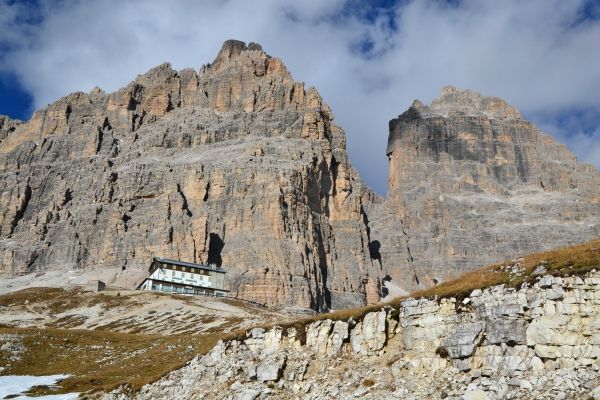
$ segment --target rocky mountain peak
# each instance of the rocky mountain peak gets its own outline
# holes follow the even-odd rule
[[[223,45],[214,62],[201,68],[201,74],[209,73],[214,74],[226,72],[227,73],[250,72],[256,77],[261,77],[266,76],[277,77],[282,81],[292,81],[291,75],[281,60],[277,58],[272,57],[262,50],[262,46],[251,41],[247,46],[245,42],[237,40],[227,40]]]
[[[281,60],[269,56],[258,44],[227,40],[212,64],[207,64],[198,71],[191,69],[175,71],[168,62],[153,68],[113,94],[98,90],[68,95],[36,113],[31,120],[8,133],[8,123],[0,120],[0,207],[7,211],[0,216],[0,275],[69,268],[120,271],[122,266],[144,272],[152,256],[221,265],[228,271],[228,283],[233,295],[269,304],[302,306],[317,309],[341,308],[379,301],[377,270],[368,252],[369,237],[365,209],[371,193],[361,182],[348,160],[343,130],[333,124],[331,111],[314,87],[306,89],[303,82],[294,81]]]
[[[459,271],[515,257],[521,254],[574,243],[600,235],[600,175],[594,166],[580,164],[570,151],[521,117],[520,112],[502,99],[448,86],[442,89],[441,95],[428,106],[417,101],[398,118],[391,121],[387,153],[390,161],[387,199],[383,208],[370,216],[372,238],[381,242],[381,262],[392,278],[406,287],[412,284],[416,289],[423,282],[438,282]]]
[[[479,116],[492,119],[505,120],[520,120],[522,117],[520,112],[515,108],[499,97],[485,96],[470,90],[464,90],[451,86],[447,86],[442,88],[440,96],[433,100],[429,107],[417,100],[413,104],[401,117],[404,119],[410,119],[415,117],[422,118],[442,116],[442,117],[457,116]]]
[[[442,89],[440,96],[431,103],[430,110],[444,115],[451,114],[480,115],[496,119],[521,119],[521,113],[515,108],[499,97],[488,96],[484,96],[479,93],[468,90],[462,90],[451,86],[447,86]]]
[[[234,57],[238,55],[243,51],[247,50],[248,48],[245,42],[233,39],[231,39],[224,42],[221,49],[216,58],[215,61],[216,62],[220,60],[229,60]]]
[[[157,82],[163,82],[167,81],[177,75],[177,71],[173,69],[171,63],[166,62],[152,68],[145,73],[140,75],[136,78],[134,82],[144,85],[152,86]]]
[[[221,49],[218,54],[213,63],[214,64],[221,62],[230,61],[245,51],[258,51],[262,52],[262,46],[258,44],[251,42],[247,45],[242,41],[231,39],[224,42]]]

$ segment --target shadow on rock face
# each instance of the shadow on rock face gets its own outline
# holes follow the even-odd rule
[[[371,259],[377,260],[379,262],[380,266],[382,268],[382,264],[380,251],[381,245],[379,241],[378,240],[374,240],[369,243],[369,251]]]
[[[209,241],[209,245],[208,258],[207,263],[210,265],[214,265],[218,267],[222,267],[222,258],[221,254],[225,244],[218,234],[214,233],[210,233]]]

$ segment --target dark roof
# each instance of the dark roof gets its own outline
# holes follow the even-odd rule
[[[176,265],[189,267],[199,269],[218,272],[223,273],[227,272],[221,268],[212,267],[208,265],[191,263],[177,260],[162,258],[158,257],[154,257],[154,260],[160,262],[158,263],[163,263]]]

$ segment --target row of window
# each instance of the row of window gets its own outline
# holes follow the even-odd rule
[[[222,292],[214,292],[214,291],[197,288],[185,287],[167,284],[153,283],[151,287],[152,290],[178,294],[206,295],[215,295],[218,297],[224,296]]]
[[[183,272],[173,271],[173,278],[177,279],[181,279],[194,280],[197,278],[197,274],[191,273],[187,273]],[[163,270],[159,272],[159,276],[167,273]],[[200,280],[206,281],[204,282],[209,281],[208,277],[204,278]]]
[[[210,275],[210,271],[197,268],[187,267],[185,266],[175,265],[163,263],[162,266],[164,268],[176,271],[185,272],[192,272],[196,274],[205,275]]]

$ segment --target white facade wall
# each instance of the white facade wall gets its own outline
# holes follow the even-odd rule
[[[195,286],[200,286],[209,288],[213,287],[212,281],[210,275],[204,275],[191,272],[187,272],[175,271],[164,268],[159,268],[150,275],[149,279],[153,279],[176,283]]]
[[[188,267],[188,271],[178,271],[163,267],[155,270],[144,282],[140,287],[141,290],[155,290],[170,293],[195,294],[201,294],[221,296],[226,296],[227,292],[224,289],[224,273],[210,270],[195,269]],[[191,270],[195,272],[187,272]]]

